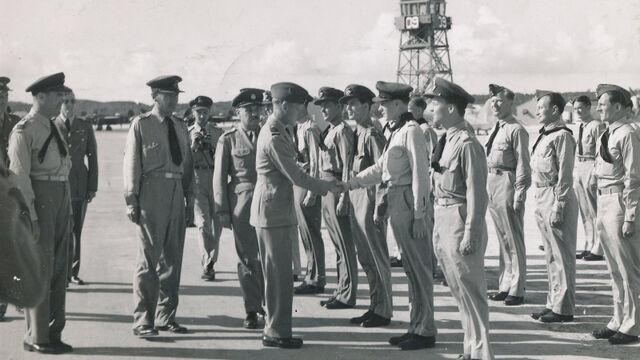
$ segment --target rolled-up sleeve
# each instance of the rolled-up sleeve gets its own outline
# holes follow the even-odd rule
[[[570,133],[565,131],[561,136],[557,136],[554,140],[555,147],[558,164],[558,181],[554,188],[554,203],[551,209],[562,216],[566,202],[570,192],[573,188],[573,170],[574,166],[576,142]]]

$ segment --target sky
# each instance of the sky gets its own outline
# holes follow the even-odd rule
[[[23,90],[39,77],[60,71],[65,71],[68,86],[73,88],[78,98],[102,101],[128,100],[150,103],[150,92],[145,83],[158,75],[176,74],[183,77],[181,103],[202,94],[219,101],[231,100],[243,86],[265,88],[278,81],[293,81],[307,88],[313,96],[321,85],[342,88],[351,83],[359,83],[374,88],[376,80],[395,81],[400,33],[394,26],[394,17],[399,16],[399,2],[391,0],[104,0],[0,0],[0,7],[5,15],[0,30],[0,75],[12,78],[10,100],[30,102],[30,95]],[[628,87],[640,88],[640,0],[452,0],[447,3],[447,14],[452,17],[453,27],[448,33],[454,81],[473,94],[487,93],[487,83],[503,84],[515,91],[533,93],[537,88],[564,91],[594,89],[598,83],[613,83]]]

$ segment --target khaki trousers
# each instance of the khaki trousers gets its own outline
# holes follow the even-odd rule
[[[580,215],[584,226],[585,238],[584,244],[582,249],[597,255],[602,255],[603,251],[597,229],[597,190],[595,186],[590,186],[590,181],[593,176],[594,165],[594,161],[576,161],[574,168],[574,189],[578,203]]]
[[[303,207],[302,202],[307,192],[305,189],[294,186],[294,203],[299,232],[305,251],[307,263],[306,266],[306,273],[304,282],[308,284],[324,287],[326,283],[325,260],[324,244],[321,233],[322,209],[322,201],[320,196],[316,197],[316,201],[314,205],[309,207]]]
[[[213,266],[217,261],[219,254],[219,245],[222,228],[220,224],[218,216],[215,215],[215,208],[214,197],[212,187],[212,180],[213,174],[211,169],[195,169],[196,189],[194,203],[194,222],[198,229],[198,238],[201,251],[201,265],[204,272],[208,266]]]

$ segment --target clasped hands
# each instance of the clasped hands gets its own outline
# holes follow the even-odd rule
[[[336,180],[332,180],[331,182],[330,180],[330,186],[327,192],[331,192],[337,195],[346,192],[351,189],[350,188],[348,184],[341,181]]]

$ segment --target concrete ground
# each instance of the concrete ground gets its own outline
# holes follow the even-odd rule
[[[391,359],[455,359],[462,351],[463,335],[457,307],[446,286],[435,285],[435,317],[438,330],[437,345],[434,349],[402,352],[387,343],[388,338],[405,332],[409,319],[407,278],[401,269],[393,269],[394,316],[391,325],[385,328],[367,329],[350,325],[347,319],[365,312],[369,304],[366,280],[361,270],[357,305],[355,309],[341,310],[327,310],[319,306],[318,301],[328,296],[336,286],[335,251],[328,237],[324,234],[328,272],[328,286],[323,296],[295,296],[294,301],[294,335],[304,338],[305,346],[298,350],[262,349],[260,330],[244,330],[241,325],[244,314],[240,290],[236,275],[236,255],[230,231],[224,230],[221,241],[221,255],[217,265],[218,281],[206,282],[200,279],[199,251],[195,228],[187,229],[178,321],[189,328],[189,334],[171,335],[163,333],[152,341],[138,339],[131,334],[133,303],[131,285],[136,249],[135,227],[126,218],[122,190],[122,154],[126,131],[117,129],[111,132],[98,132],[100,179],[98,195],[89,207],[84,230],[81,275],[89,284],[85,286],[70,286],[67,297],[67,323],[62,339],[74,346],[74,353],[58,356],[67,359]],[[604,262],[577,262],[577,300],[576,319],[572,323],[547,325],[530,319],[529,314],[542,308],[546,299],[547,279],[542,251],[536,249],[541,242],[533,215],[533,203],[528,201],[526,216],[526,236],[528,255],[528,277],[526,305],[508,308],[497,302],[490,302],[491,339],[497,359],[640,359],[640,345],[613,347],[605,340],[593,340],[589,334],[591,330],[605,325],[612,313],[609,277]],[[6,322],[0,324],[0,359],[33,359],[51,357],[24,352],[21,347],[24,328],[23,316],[10,306]],[[486,275],[490,290],[497,288],[498,245],[491,220],[488,216],[489,244],[486,254]],[[580,228],[578,244],[582,244],[583,234]]]

